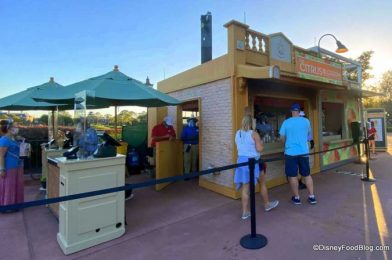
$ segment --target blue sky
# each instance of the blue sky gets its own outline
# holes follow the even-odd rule
[[[116,63],[125,74],[142,81],[148,76],[153,83],[200,64],[200,16],[208,11],[212,11],[213,21],[213,57],[217,57],[227,52],[225,23],[232,19],[244,22],[244,12],[246,16],[246,22],[252,29],[266,33],[282,32],[296,45],[303,47],[311,47],[325,33],[334,33],[350,50],[345,56],[355,58],[364,50],[374,50],[375,54],[372,63],[377,80],[384,71],[392,69],[391,27],[392,23],[392,1],[254,1],[220,0],[177,1],[89,0],[82,1],[70,0],[30,0],[0,0],[0,98],[5,96],[48,81],[52,75],[58,83],[66,85],[108,72]],[[325,38],[321,44],[323,48],[334,50],[335,46],[333,39]]]

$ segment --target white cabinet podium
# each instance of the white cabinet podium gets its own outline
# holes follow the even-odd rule
[[[59,207],[59,232],[57,235],[57,240],[63,252],[67,255],[119,237],[125,233],[124,195],[124,191],[62,202]],[[116,187],[125,185],[125,155],[117,155],[116,157],[81,160],[67,160],[63,157],[55,158],[49,158],[49,163],[59,168],[60,175],[59,182],[59,195],[62,196]]]

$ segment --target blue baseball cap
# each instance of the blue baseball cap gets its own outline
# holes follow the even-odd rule
[[[294,105],[293,103],[290,110],[293,111],[301,111],[301,108],[299,104],[298,103],[294,103]]]

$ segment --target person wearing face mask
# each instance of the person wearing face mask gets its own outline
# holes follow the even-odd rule
[[[188,173],[193,172],[197,170],[198,149],[199,137],[199,130],[196,126],[197,119],[195,118],[189,118],[188,121],[187,125],[183,128],[181,135],[181,140],[183,141],[184,145],[184,173]]]
[[[176,133],[174,128],[173,127],[173,121],[171,117],[170,116],[166,116],[163,120],[163,122],[153,127],[151,135],[151,146],[153,150],[153,159],[151,164],[155,166],[156,164],[156,143],[161,141],[165,141],[169,140],[170,141],[174,141],[176,138]],[[153,174],[152,177],[155,177],[155,174]]]
[[[18,143],[15,139],[19,131],[18,125],[14,124],[12,120],[0,120],[0,129],[2,136],[0,139],[0,205],[3,206],[11,204],[20,203],[24,201],[24,193],[23,170],[23,164],[19,157],[19,151],[20,149]]]
[[[260,184],[260,192],[264,205],[264,210],[268,212],[278,206],[279,202],[277,199],[270,202],[266,185],[266,172],[262,163],[258,163],[255,165],[254,174],[255,180],[250,180],[249,166],[242,166],[235,169],[234,182],[236,184],[237,190],[241,189],[242,219],[245,220],[251,216],[249,207],[250,200],[249,185],[250,181],[259,182]],[[246,162],[251,158],[259,160],[264,147],[263,143],[259,135],[254,129],[253,120],[250,115],[243,116],[241,128],[235,133],[235,142],[238,154],[237,161],[238,164]]]

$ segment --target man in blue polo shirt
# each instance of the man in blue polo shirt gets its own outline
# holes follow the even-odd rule
[[[188,124],[184,127],[181,135],[181,139],[184,143],[184,173],[195,172],[197,169],[198,152],[199,134],[199,130],[196,125],[197,121],[197,119],[192,117],[193,118],[188,119]]]
[[[292,117],[285,120],[282,125],[279,132],[281,140],[285,145],[285,153],[286,157],[285,164],[285,172],[290,184],[293,193],[292,202],[297,205],[301,204],[298,188],[298,181],[297,177],[298,171],[304,178],[306,186],[309,192],[308,201],[311,204],[316,204],[317,202],[313,192],[313,181],[310,175],[309,156],[295,157],[295,156],[309,153],[308,140],[311,133],[310,121],[304,117],[300,117],[300,104],[294,103],[291,108]]]

